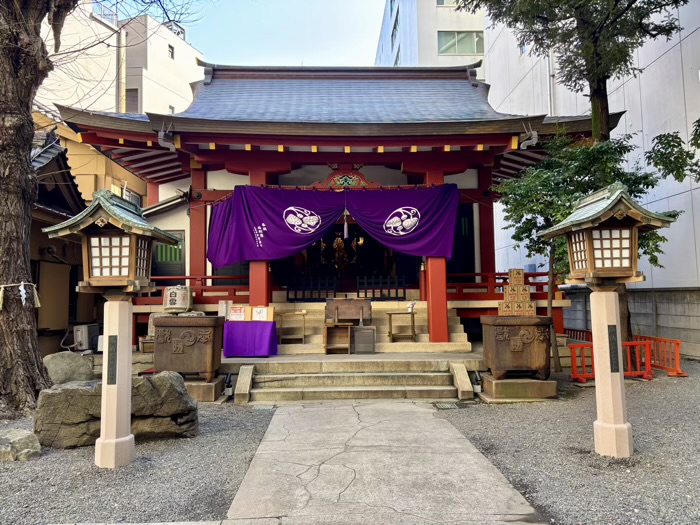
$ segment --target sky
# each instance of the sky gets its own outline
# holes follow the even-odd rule
[[[211,63],[233,65],[335,66],[372,66],[374,62],[384,8],[385,0],[200,0],[199,21],[185,24],[188,42],[203,53],[205,60]]]

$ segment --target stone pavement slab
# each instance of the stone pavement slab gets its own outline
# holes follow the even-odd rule
[[[283,406],[278,408],[229,510],[225,525],[340,525],[377,524],[388,525],[457,524],[542,523],[535,511],[492,464],[446,420],[434,418],[435,410],[429,403],[385,401],[336,401],[312,404]]]

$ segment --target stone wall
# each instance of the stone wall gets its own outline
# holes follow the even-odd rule
[[[682,340],[681,351],[684,356],[700,357],[700,290],[684,289],[686,290],[629,290],[629,304],[633,333],[638,334]],[[564,324],[566,328],[590,330],[590,306],[588,289],[576,289],[567,291],[567,298],[571,300],[572,306],[564,310]]]

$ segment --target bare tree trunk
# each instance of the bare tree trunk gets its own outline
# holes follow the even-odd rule
[[[608,141],[610,138],[610,129],[609,118],[610,114],[606,79],[598,79],[589,84],[590,91],[589,92],[592,114],[592,132],[593,138],[599,141]]]
[[[553,313],[554,285],[554,255],[555,249],[554,242],[550,242],[550,246],[549,259],[548,278],[547,312],[547,316],[551,318]],[[556,334],[553,323],[550,332],[550,339],[554,361],[554,366],[555,372],[559,373],[562,372],[562,368]]]
[[[0,284],[5,285],[31,281],[30,252],[31,210],[37,194],[37,180],[30,163],[30,157],[34,128],[31,109],[36,91],[51,69],[45,46],[40,36],[41,22],[47,16],[53,3],[38,0],[20,5],[4,2],[0,12],[0,254]],[[0,312],[0,400],[12,410],[19,411],[34,408],[40,390],[52,385],[39,351],[36,320],[31,287],[27,286],[27,298],[23,305],[18,287],[6,287],[4,291],[4,303]]]

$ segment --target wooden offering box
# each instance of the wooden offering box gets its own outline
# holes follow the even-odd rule
[[[483,348],[485,367],[491,369],[492,376],[497,380],[503,379],[508,372],[531,372],[537,379],[546,380],[550,374],[550,327],[552,323],[551,317],[539,316],[482,316],[481,320],[483,331]]]
[[[205,317],[190,317],[171,316],[154,319],[155,333],[154,356],[154,364],[155,372],[172,371],[184,374],[198,374],[208,382],[212,381],[221,365],[221,357],[223,342],[223,334],[224,318],[211,316]]]

